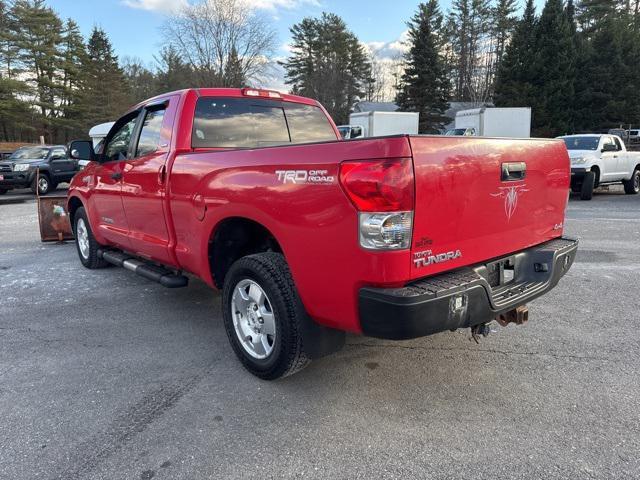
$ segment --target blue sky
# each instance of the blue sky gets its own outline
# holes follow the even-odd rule
[[[289,28],[306,16],[316,16],[324,11],[339,14],[345,21],[349,29],[357,35],[361,41],[374,47],[382,57],[400,56],[403,34],[406,30],[406,22],[414,14],[418,1],[407,0],[245,0],[260,14],[266,17],[278,34],[278,47],[275,53],[277,57],[287,57],[286,45],[290,39]],[[154,55],[159,50],[162,39],[162,26],[167,18],[167,12],[184,2],[194,2],[200,0],[47,0],[48,4],[63,18],[73,18],[79,25],[86,38],[95,24],[106,30],[118,56],[140,58],[147,67],[154,67]],[[281,71],[264,85],[271,88],[284,89]],[[440,6],[445,13],[450,6],[450,0],[440,0]],[[544,0],[536,0],[539,10]]]

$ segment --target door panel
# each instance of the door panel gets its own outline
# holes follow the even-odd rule
[[[132,112],[116,122],[106,139],[102,162],[96,167],[94,180],[95,184],[92,196],[93,215],[101,234],[108,240],[123,249],[130,250],[131,246],[128,235],[129,227],[125,213],[121,195],[123,174],[129,153],[130,145],[136,125],[139,112]]]
[[[66,149],[60,148],[54,148],[51,154],[51,158],[49,161],[51,171],[55,181],[69,181],[75,173],[77,164],[76,161],[68,157]]]
[[[95,184],[92,194],[92,202],[94,209],[94,224],[97,224],[101,235],[114,244],[124,249],[130,249],[130,244],[128,238],[128,226],[124,211],[121,195],[122,184],[120,178],[125,165],[125,161],[112,161],[98,165],[95,170]]]
[[[165,217],[164,205],[165,197],[165,182],[166,178],[165,165],[168,157],[173,121],[177,104],[176,97],[170,97],[167,101],[145,110],[134,147],[131,159],[127,160],[124,166],[122,189],[122,200],[129,227],[129,240],[134,253],[166,265],[174,265],[169,249],[170,238]]]

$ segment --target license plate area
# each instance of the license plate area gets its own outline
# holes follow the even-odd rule
[[[512,256],[490,263],[486,265],[488,277],[487,279],[491,287],[498,287],[510,284],[515,280],[515,257]]]

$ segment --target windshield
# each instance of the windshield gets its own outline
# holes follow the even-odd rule
[[[586,136],[584,137],[567,137],[563,138],[564,141],[568,150],[596,150],[598,146],[600,140],[600,136]]]
[[[465,134],[466,130],[467,129],[461,128],[457,129],[453,129],[449,130],[445,133],[445,135],[450,136],[462,136]]]
[[[45,159],[49,152],[49,148],[35,147],[31,147],[29,148],[22,148],[14,152],[10,157],[10,159]]]

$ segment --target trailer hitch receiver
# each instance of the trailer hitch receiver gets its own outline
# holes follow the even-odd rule
[[[528,321],[528,307],[525,305],[523,305],[499,315],[496,320],[501,326],[505,326],[510,323],[514,323],[517,325],[521,325]]]

